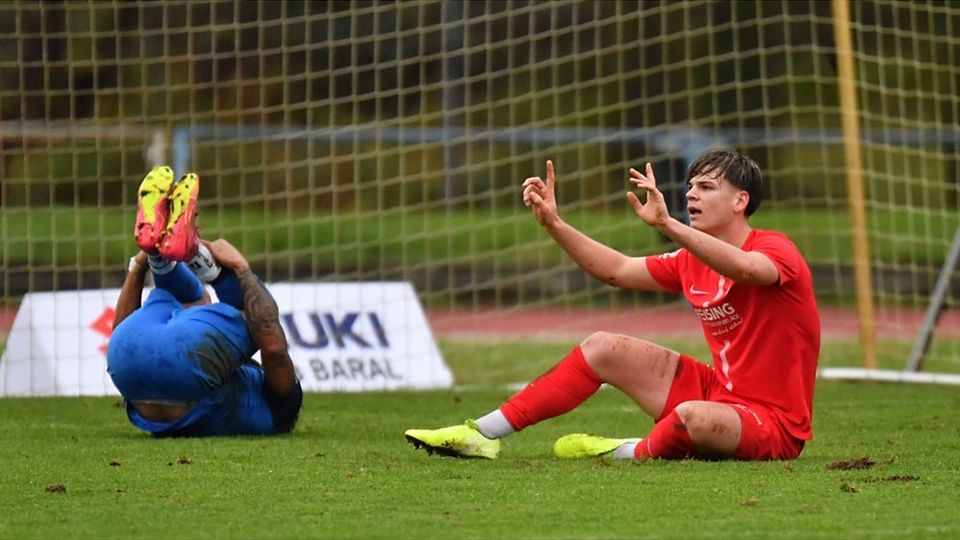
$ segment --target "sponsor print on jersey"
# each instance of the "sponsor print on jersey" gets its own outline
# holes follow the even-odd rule
[[[743,318],[729,301],[724,301],[735,283],[726,279],[724,275],[717,275],[717,281],[715,286],[705,285],[701,282],[689,284],[686,293],[687,298],[704,325],[714,337],[728,333],[743,324]]]
[[[694,307],[694,310],[702,321],[703,325],[709,329],[711,335],[716,336],[728,333],[743,324],[743,319],[730,302],[725,302],[721,305],[698,308]]]

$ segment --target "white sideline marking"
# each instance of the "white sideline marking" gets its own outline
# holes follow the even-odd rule
[[[819,370],[818,377],[822,379],[833,380],[866,380],[913,383],[960,385],[960,375],[955,374],[933,373],[855,368],[823,368]]]

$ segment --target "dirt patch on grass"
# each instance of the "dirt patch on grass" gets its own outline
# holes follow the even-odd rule
[[[869,469],[875,466],[878,463],[869,457],[863,456],[865,457],[856,458],[848,460],[842,460],[833,462],[826,465],[826,468],[832,470],[856,470]]]

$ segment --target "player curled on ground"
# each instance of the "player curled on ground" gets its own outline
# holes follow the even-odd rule
[[[162,165],[151,170],[140,184],[135,239],[141,251],[133,257],[117,303],[114,327],[107,351],[108,372],[125,401],[127,417],[133,425],[156,436],[258,435],[289,432],[296,422],[302,403],[302,390],[288,352],[275,301],[238,250],[223,238],[209,243],[201,242],[195,220],[200,178],[191,172],[174,184],[172,169]],[[141,300],[147,270],[152,272],[156,287],[141,307]],[[211,303],[203,283],[211,284],[220,302]],[[260,349],[261,364],[250,358]]]
[[[686,197],[690,226],[671,217],[648,162],[644,171],[629,169],[629,180],[646,200],[631,191],[625,196],[641,220],[681,246],[673,252],[643,257],[629,257],[586,236],[562,220],[556,206],[554,165],[546,161],[546,180],[533,176],[523,182],[523,200],[543,227],[580,267],[597,279],[621,289],[681,293],[697,313],[712,354],[712,367],[674,351],[632,336],[596,332],[585,339],[549,371],[508,399],[500,408],[465,424],[434,430],[409,429],[404,435],[416,446],[448,456],[497,458],[501,447],[499,439],[537,423],[573,410],[606,383],[627,394],[656,423],[644,438],[610,438],[576,433],[559,438],[553,447],[557,457],[572,458],[604,455],[625,459],[732,458],[746,460],[784,460],[796,458],[812,435],[812,404],[820,341],[820,326],[810,270],[796,246],[782,233],[751,228],[747,220],[760,204],[765,190],[757,163],[731,149],[711,150],[694,161],[688,169]],[[635,324],[642,331],[642,319]]]

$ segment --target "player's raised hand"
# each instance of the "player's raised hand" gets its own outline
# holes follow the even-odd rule
[[[555,169],[551,160],[546,160],[546,181],[538,177],[529,177],[523,183],[523,201],[526,206],[531,208],[534,216],[541,225],[546,227],[553,224],[559,219],[555,195]]]
[[[657,188],[652,166],[648,161],[645,168],[645,174],[633,168],[629,169],[630,176],[629,180],[637,189],[646,191],[646,202],[641,202],[639,197],[632,191],[627,193],[627,199],[634,208],[638,216],[647,224],[655,227],[665,224],[670,217],[663,195]]]

